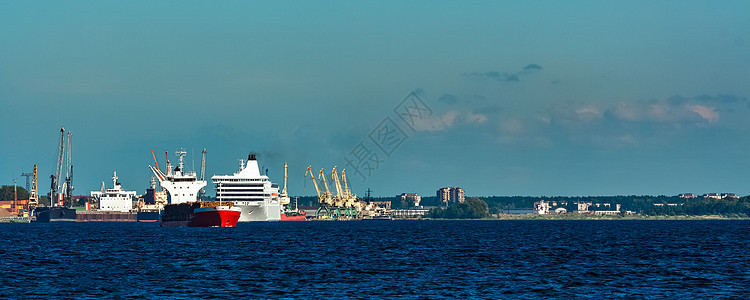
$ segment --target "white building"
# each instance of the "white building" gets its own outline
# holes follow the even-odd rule
[[[400,196],[402,200],[404,200],[413,203],[415,207],[416,207],[420,206],[421,198],[421,196],[416,193],[402,193]]]

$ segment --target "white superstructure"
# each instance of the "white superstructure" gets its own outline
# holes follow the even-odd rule
[[[97,198],[99,203],[99,211],[113,211],[128,212],[132,209],[133,203],[133,198],[137,195],[136,191],[126,191],[122,189],[115,171],[112,180],[113,178],[113,188],[109,189],[105,189],[104,182],[102,182],[102,189],[99,191],[91,191],[91,196]]]
[[[179,165],[172,170],[169,160],[167,160],[167,173],[165,174],[157,168],[155,168],[149,165],[149,167],[159,181],[161,186],[168,191],[168,203],[175,204],[198,201],[199,191],[207,184],[205,180],[198,180],[195,171],[184,171],[184,162],[183,160],[186,152],[182,150],[175,152],[179,157]]]
[[[217,201],[229,201],[233,202],[235,206],[240,207],[242,211],[239,222],[258,221],[280,221],[281,207],[279,196],[279,189],[278,185],[271,182],[267,176],[261,174],[255,155],[250,154],[246,163],[241,160],[240,165],[240,170],[232,175],[215,175],[211,177],[216,193]]]

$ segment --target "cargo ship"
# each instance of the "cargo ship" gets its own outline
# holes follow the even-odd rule
[[[103,181],[100,191],[91,191],[90,195],[98,200],[99,205],[98,210],[100,211],[125,212],[123,213],[130,212],[133,208],[133,197],[135,197],[137,193],[136,191],[125,191],[119,181],[115,171],[112,178],[113,182],[113,188],[106,188]]]
[[[158,222],[160,212],[167,203],[167,191],[156,191],[157,185],[155,177],[151,177],[150,187],[146,189],[146,193],[139,200],[137,214],[137,222]]]
[[[194,202],[198,200],[200,190],[206,185],[206,181],[197,179],[195,171],[186,171],[184,168],[184,161],[185,151],[181,150],[176,152],[179,157],[179,165],[173,169],[167,157],[166,174],[160,170],[157,163],[155,168],[149,165],[149,167],[161,185],[167,192],[167,204],[176,204],[190,202]],[[155,155],[154,159],[156,163]]]
[[[177,204],[167,204],[161,214],[159,223],[163,227],[174,227],[178,226],[197,227],[235,227],[240,217],[242,209],[234,206],[232,202],[204,201],[196,201]]]
[[[32,222],[46,223],[53,222],[76,222],[77,218],[77,214],[75,209],[70,208],[61,206],[57,206],[53,207],[37,207],[33,212]]]
[[[279,189],[278,185],[271,182],[266,174],[261,174],[255,154],[250,154],[247,161],[240,160],[240,170],[232,175],[215,175],[211,177],[215,189],[217,200],[224,202],[232,202],[235,207],[241,208],[242,213],[238,222],[261,221],[280,221],[282,208],[279,197]]]

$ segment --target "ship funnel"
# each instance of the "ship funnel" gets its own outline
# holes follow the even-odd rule
[[[256,154],[252,153],[254,154],[249,154],[248,159],[249,160],[256,160]]]

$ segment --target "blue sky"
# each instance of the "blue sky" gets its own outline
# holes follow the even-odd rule
[[[87,195],[116,171],[125,188],[144,192],[150,178],[151,148],[164,165],[164,151],[188,150],[188,167],[200,168],[200,150],[208,149],[207,175],[234,173],[238,160],[255,151],[275,182],[281,181],[284,161],[289,164],[291,194],[313,194],[313,186],[302,177],[307,166],[343,169],[354,153],[376,153],[364,182],[348,167],[355,193],[361,194],[369,187],[377,197],[413,192],[431,196],[442,186],[461,186],[471,195],[591,195],[731,192],[750,195],[750,132],[750,1],[624,1],[530,1],[518,3],[495,1],[450,2],[446,1],[299,2],[71,1],[1,1],[0,6],[0,110],[0,183],[8,184],[38,163],[40,191],[46,194],[54,167],[60,125],[72,132],[76,194]],[[369,136],[387,118],[404,131],[397,147],[387,154],[375,146]],[[407,126],[394,110],[413,91],[431,111]]]

